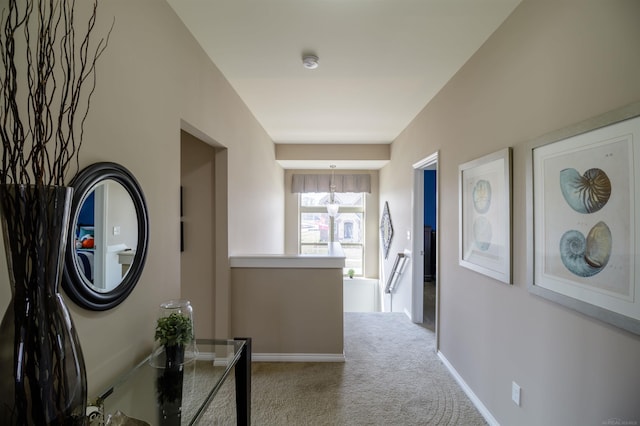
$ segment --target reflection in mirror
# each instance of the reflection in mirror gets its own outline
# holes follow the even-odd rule
[[[93,310],[104,310],[112,308],[125,300],[135,286],[142,272],[146,257],[148,241],[148,213],[143,193],[137,181],[129,171],[119,164],[105,162],[94,164],[81,171],[71,184],[74,189],[73,201],[71,206],[69,232],[65,261],[63,286],[68,296],[80,306]]]
[[[129,270],[136,252],[138,232],[135,208],[131,197],[121,184],[113,180],[109,179],[96,184],[83,201],[78,213],[74,238],[76,266],[85,284],[97,292],[104,293],[111,291],[119,285]]]

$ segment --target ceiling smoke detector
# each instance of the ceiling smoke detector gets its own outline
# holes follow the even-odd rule
[[[317,56],[311,55],[306,55],[302,57],[303,61],[303,66],[308,69],[316,69],[318,66],[318,62],[319,58]]]

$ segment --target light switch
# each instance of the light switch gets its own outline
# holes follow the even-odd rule
[[[121,230],[120,227],[121,226],[114,226],[113,229],[113,235],[115,236],[120,235]]]
[[[521,389],[519,385],[515,382],[512,382],[512,400],[516,405],[520,406],[521,400]]]

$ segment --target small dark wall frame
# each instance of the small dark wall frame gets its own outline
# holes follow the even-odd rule
[[[387,260],[393,236],[393,227],[392,223],[389,209],[388,202],[385,202],[384,208],[381,220],[380,228],[381,238],[383,246],[383,250],[384,258]]]
[[[89,166],[81,171],[70,184],[74,189],[73,199],[70,214],[69,235],[66,247],[62,286],[69,297],[77,304],[86,309],[96,311],[102,311],[110,309],[122,303],[134,289],[142,273],[147,256],[149,233],[149,222],[146,201],[142,190],[137,180],[125,167],[116,163],[106,162],[100,162]],[[89,287],[84,281],[75,262],[74,241],[72,237],[80,209],[88,195],[94,190],[97,185],[106,180],[112,180],[122,185],[130,196],[134,206],[137,222],[137,246],[133,261],[128,272],[118,286],[108,292],[100,293]]]

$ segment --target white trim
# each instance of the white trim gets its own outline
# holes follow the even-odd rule
[[[229,257],[230,267],[235,268],[344,268],[345,264],[345,255],[340,243],[335,242],[328,244],[329,254],[324,256],[306,255],[255,255],[233,256]]]
[[[309,268],[314,269],[337,268],[344,268],[345,261],[344,258],[329,258],[309,257],[305,258],[304,255],[290,257],[278,256],[235,256],[230,258],[230,264],[231,268]]]
[[[438,160],[439,151],[436,151],[436,152],[413,164],[412,167],[415,169],[423,169],[430,165],[435,164]]]
[[[196,359],[198,360],[205,361],[215,361],[216,357],[215,353],[211,352],[198,352]],[[221,359],[226,360],[226,358],[218,358],[219,360]]]
[[[412,216],[413,234],[412,248],[415,256],[412,262],[411,273],[411,286],[412,290],[411,303],[411,313],[410,318],[415,323],[423,323],[424,301],[423,292],[424,294],[424,270],[423,272],[424,259],[424,168],[426,165],[421,168],[414,168],[413,177]],[[426,162],[425,158],[421,163]]]
[[[439,221],[440,211],[439,207],[440,189],[439,150],[413,164],[412,213],[413,247],[414,257],[411,271],[412,305],[412,322],[423,323],[424,295],[424,225],[424,170],[436,169],[436,230]],[[436,313],[435,324],[436,352],[440,347],[439,324],[439,278],[436,278]],[[436,251],[436,267],[438,271],[439,245],[436,238],[436,245],[431,249]]]
[[[424,171],[430,166],[438,164],[439,151],[437,151],[412,165],[413,169],[413,188],[412,207],[413,241],[412,248],[415,256],[412,262],[412,272],[411,277],[412,289],[411,312],[411,320],[415,323],[423,323],[423,290],[424,240],[424,225],[423,221],[424,207]]]
[[[345,357],[344,353],[340,354],[320,354],[298,353],[252,353],[252,362],[345,362]]]
[[[437,354],[445,366],[449,371],[465,393],[470,399],[474,405],[490,426],[500,426],[499,422],[496,420],[487,408],[471,389],[447,359],[442,352],[438,351]]]
[[[404,312],[407,317],[411,320],[412,320],[412,316],[410,311],[406,308],[404,308]]]

